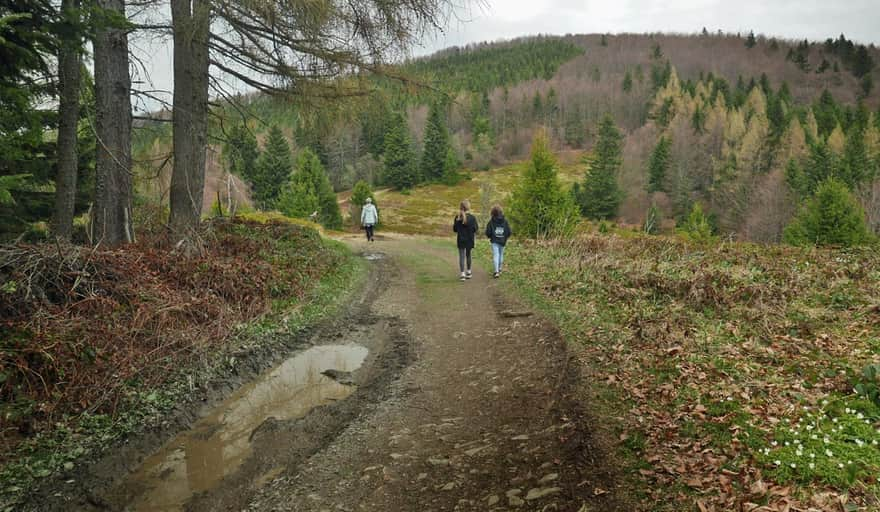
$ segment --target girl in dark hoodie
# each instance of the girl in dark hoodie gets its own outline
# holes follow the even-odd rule
[[[460,204],[460,209],[459,214],[455,217],[453,225],[453,231],[457,233],[457,246],[459,250],[460,276],[460,280],[464,281],[472,277],[472,259],[471,252],[475,244],[475,234],[478,230],[478,223],[476,218],[470,213],[470,204],[468,200],[463,200]]]
[[[485,233],[491,244],[493,256],[494,270],[494,278],[498,278],[502,272],[504,251],[507,239],[511,236],[511,230],[507,221],[504,217],[502,209],[499,205],[495,205],[491,210],[491,219],[487,225]]]

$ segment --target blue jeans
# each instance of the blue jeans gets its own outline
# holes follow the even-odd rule
[[[500,244],[495,243],[491,243],[492,251],[493,255],[494,271],[497,273],[501,271],[503,265],[503,261],[504,253],[505,246]]]

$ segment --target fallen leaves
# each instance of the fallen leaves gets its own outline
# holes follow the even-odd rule
[[[650,497],[647,503],[665,503],[663,510],[744,510],[767,511],[843,510],[839,504],[812,503],[810,497],[826,493],[838,501],[846,489],[827,489],[816,483],[804,482],[797,488],[772,482],[751,450],[767,441],[783,419],[795,420],[802,404],[815,404],[832,392],[851,393],[846,368],[859,368],[876,350],[868,342],[880,338],[876,299],[880,294],[880,275],[865,270],[880,268],[880,255],[875,251],[848,253],[730,244],[698,249],[672,238],[589,235],[574,239],[541,241],[512,248],[510,259],[515,274],[539,291],[548,282],[554,287],[544,298],[564,323],[566,333],[584,347],[578,357],[589,369],[599,387],[606,388],[607,406],[625,416],[618,424],[620,445],[636,452],[639,465],[632,471]],[[846,496],[850,506],[865,506],[877,499],[870,489]],[[637,431],[643,442],[633,443]]]

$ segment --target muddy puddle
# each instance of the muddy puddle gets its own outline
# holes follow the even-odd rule
[[[183,505],[193,495],[216,487],[224,477],[234,472],[251,455],[251,434],[268,419],[287,420],[302,417],[315,407],[346,398],[356,389],[344,384],[347,373],[355,370],[363,364],[368,352],[367,348],[357,345],[330,345],[313,347],[288,360],[237,391],[219,406],[195,424],[191,430],[179,434],[156,453],[145,460],[141,467],[125,480],[117,492],[126,494],[121,501],[128,504],[125,510],[149,512],[181,511]],[[326,377],[322,372],[330,373],[336,380]]]
[[[366,260],[371,261],[376,261],[380,260],[385,259],[386,255],[383,253],[364,253],[363,256]]]

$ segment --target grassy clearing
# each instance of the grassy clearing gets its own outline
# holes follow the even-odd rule
[[[174,257],[141,245],[107,254],[123,267],[105,265],[101,255],[94,256],[96,268],[116,278],[113,287],[96,279],[91,290],[93,298],[33,304],[39,324],[22,314],[20,323],[5,315],[2,326],[3,370],[10,373],[13,364],[30,363],[51,391],[45,394],[18,375],[3,381],[10,398],[3,402],[3,465],[0,469],[0,511],[14,503],[38,480],[58,472],[71,472],[79,459],[90,459],[115,439],[159,423],[195,386],[235,372],[242,352],[284,344],[299,329],[334,311],[344,297],[361,284],[365,266],[340,243],[322,240],[315,231],[292,223],[241,221],[214,225],[207,256],[162,272],[124,267],[133,261],[163,269]],[[34,365],[40,357],[22,358],[26,350],[50,361],[69,360],[61,372]],[[111,303],[110,313],[90,317],[94,309],[74,309],[91,299]],[[113,334],[100,339],[89,330],[79,330],[77,339],[65,330],[80,321],[106,334],[112,325]],[[50,351],[89,347],[95,357],[84,359]],[[178,294],[189,298],[178,303],[171,320],[163,316],[165,301],[179,299]],[[22,303],[4,296],[4,314]],[[22,286],[6,287],[3,293],[22,293]],[[11,274],[3,276],[6,283],[22,281]],[[71,384],[92,383],[81,391]],[[94,396],[87,393],[92,388],[102,393]],[[65,400],[77,392],[80,400]],[[144,321],[155,316],[163,321]],[[45,319],[59,319],[57,325]]]
[[[509,196],[528,163],[521,162],[484,172],[466,172],[467,179],[454,186],[436,184],[421,186],[412,191],[404,192],[385,190],[376,191],[376,201],[380,209],[381,229],[397,233],[421,235],[444,236],[451,232],[451,223],[461,199],[469,199],[475,213],[482,219],[489,213],[483,210],[490,208],[492,204],[499,203],[505,205]],[[565,183],[573,183],[583,177],[584,167],[579,160],[579,155],[568,155],[559,169],[560,179]]]
[[[695,245],[671,238],[590,234],[569,242],[552,241],[512,243],[505,258],[510,278],[525,296],[551,316],[582,351],[581,358],[595,383],[594,416],[615,432],[621,457],[646,510],[808,510],[878,510],[880,462],[880,410],[876,402],[877,378],[861,369],[880,360],[880,255],[875,251],[821,251],[739,244]]]

